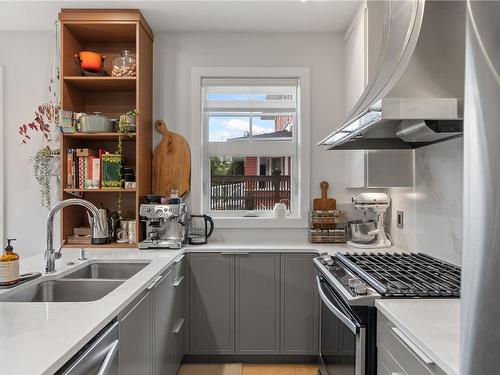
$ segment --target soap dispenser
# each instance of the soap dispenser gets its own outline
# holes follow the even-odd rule
[[[19,256],[13,251],[14,249],[10,242],[15,241],[15,239],[7,239],[7,245],[4,252],[0,257],[0,286],[12,285],[19,281]]]

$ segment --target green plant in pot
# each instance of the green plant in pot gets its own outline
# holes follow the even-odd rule
[[[45,207],[50,207],[52,191],[51,186],[51,180],[56,173],[58,166],[58,158],[60,154],[59,148],[54,146],[54,132],[59,114],[60,108],[57,104],[46,103],[39,105],[35,111],[35,116],[34,120],[20,126],[18,132],[21,136],[21,144],[26,144],[31,141],[34,133],[42,136],[42,146],[31,159],[35,178],[39,186],[41,198],[41,205]]]
[[[134,132],[135,134],[136,128],[137,119],[139,112],[136,108],[121,115],[119,120],[118,127],[118,143],[117,147],[116,154],[120,156],[123,161],[123,139],[126,137],[131,137]],[[123,219],[122,212],[122,196],[120,191],[118,197],[118,214],[121,221]],[[124,180],[122,179],[121,183],[123,186]]]
[[[137,115],[138,117],[139,112],[135,109],[121,115],[119,120],[118,127],[118,132],[119,136],[118,139],[117,154],[122,156],[123,152],[123,141],[124,137],[131,137],[133,132],[134,134],[136,130]]]

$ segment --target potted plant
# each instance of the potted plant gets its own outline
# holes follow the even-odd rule
[[[31,159],[33,164],[33,170],[35,178],[40,187],[41,201],[41,205],[47,207],[51,207],[51,180],[58,168],[58,157],[60,153],[59,149],[53,146],[54,137],[53,132],[57,130],[55,124],[57,124],[60,108],[58,105],[49,103],[39,105],[35,111],[35,118],[30,122],[24,124],[19,127],[18,131],[21,137],[21,144],[26,144],[32,140],[33,134],[38,134],[42,136],[42,141],[43,145],[35,154]]]

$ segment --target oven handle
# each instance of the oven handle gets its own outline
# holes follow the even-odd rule
[[[359,327],[352,322],[351,319],[341,312],[328,298],[322,289],[321,281],[318,275],[316,275],[316,280],[319,294],[322,300],[331,312],[347,326],[354,334],[358,334],[358,329]]]

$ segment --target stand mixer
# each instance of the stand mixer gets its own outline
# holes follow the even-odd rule
[[[384,193],[361,193],[351,199],[356,209],[365,211],[365,212],[370,212],[372,216],[372,220],[356,220],[348,223],[348,228],[351,239],[346,244],[358,248],[385,248],[391,246],[391,241],[385,231],[384,225],[385,213],[390,204],[390,196]]]

